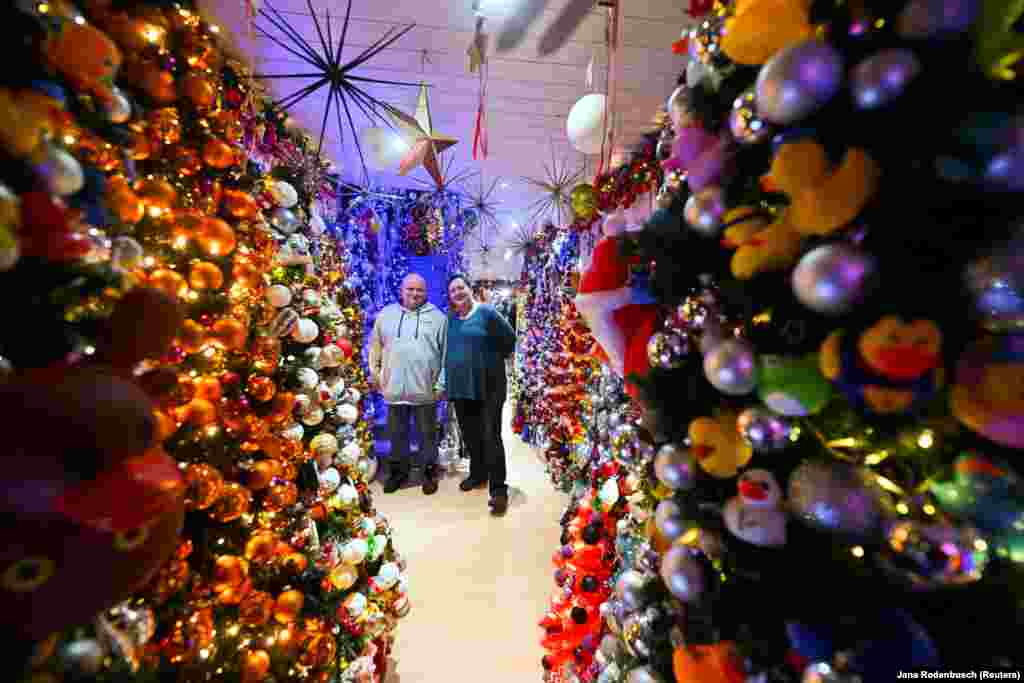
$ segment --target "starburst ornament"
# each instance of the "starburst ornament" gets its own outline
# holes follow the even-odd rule
[[[360,158],[365,176],[369,177],[352,114],[353,106],[372,122],[377,120],[389,124],[381,112],[397,112],[393,107],[367,93],[360,84],[365,83],[415,87],[420,84],[369,78],[355,75],[352,71],[361,66],[409,32],[416,24],[411,24],[401,29],[393,27],[354,58],[345,62],[341,59],[348,32],[352,0],[348,1],[340,36],[335,45],[329,8],[325,6],[326,18],[326,36],[310,0],[305,1],[313,21],[322,51],[315,50],[285,18],[282,14],[267,2],[259,10],[259,16],[277,30],[272,33],[257,22],[252,27],[266,38],[313,69],[306,73],[255,74],[254,78],[270,80],[304,79],[311,82],[274,103],[283,111],[287,111],[308,97],[324,88],[328,89],[327,102],[324,110],[317,151],[320,155],[330,116],[333,108],[340,142],[344,143],[345,128],[341,118],[343,110]]]
[[[411,179],[416,183],[425,187],[436,194],[452,193],[462,195],[463,193],[459,189],[462,184],[476,176],[476,172],[469,168],[458,170],[454,169],[455,158],[453,153],[443,153],[438,155],[437,166],[437,174],[430,173],[429,179],[415,178]]]
[[[541,179],[523,178],[526,182],[542,191],[543,195],[528,206],[530,214],[528,223],[534,225],[549,219],[558,226],[563,226],[563,219],[572,217],[571,192],[574,186],[579,183],[584,174],[582,168],[575,168],[567,162],[556,160],[553,149],[551,163],[544,165],[545,177]]]
[[[437,157],[447,149],[457,144],[458,140],[438,133],[433,126],[428,96],[428,86],[421,83],[415,118],[392,108],[389,111],[389,116],[410,149],[401,162],[399,168],[400,175],[404,175],[421,165],[439,185],[443,184],[443,174]]]
[[[482,174],[477,174],[478,183],[476,189],[467,194],[469,202],[467,210],[474,212],[480,226],[490,231],[497,232],[499,228],[497,213],[500,202],[493,197],[500,179],[495,179],[488,186],[485,182]]]

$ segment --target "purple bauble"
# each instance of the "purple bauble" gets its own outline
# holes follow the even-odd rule
[[[826,315],[841,315],[847,313],[865,298],[874,282],[876,271],[875,261],[871,256],[859,248],[847,243],[835,243],[817,247],[803,256],[792,274],[793,291],[800,303],[815,312]]]
[[[806,117],[829,102],[839,90],[842,84],[844,66],[840,54],[824,41],[809,40],[787,48],[775,54],[761,69],[755,85],[755,99],[757,110],[764,119],[780,125],[790,125]]]
[[[877,109],[887,106],[904,92],[911,81],[920,73],[921,65],[914,53],[908,49],[894,48],[880,51],[861,62],[851,72],[851,91],[857,107],[863,110]]]

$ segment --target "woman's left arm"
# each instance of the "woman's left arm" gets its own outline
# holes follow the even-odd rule
[[[495,337],[497,341],[497,347],[503,356],[508,356],[514,352],[516,340],[516,333],[509,323],[496,309],[492,307],[492,333]]]

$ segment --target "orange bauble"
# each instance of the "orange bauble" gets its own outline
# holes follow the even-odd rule
[[[259,402],[265,402],[272,399],[276,390],[276,386],[273,380],[267,376],[254,375],[249,378],[246,388],[247,393],[255,400]]]
[[[739,657],[736,652],[734,643],[730,641],[723,641],[710,645],[698,645],[678,647],[673,654],[673,669],[677,683],[744,683],[746,677]]]
[[[178,112],[175,107],[166,107],[150,111],[146,116],[146,119],[150,135],[164,145],[172,145],[178,143],[181,138],[181,124]]]
[[[221,257],[230,254],[236,248],[236,238],[234,229],[220,218],[206,217],[195,233],[195,240],[200,249],[209,257]]]
[[[259,450],[259,442],[269,436],[271,426],[269,422],[259,415],[254,414],[250,414],[245,417],[245,432],[252,441],[254,446],[254,452]]]
[[[217,91],[216,86],[210,77],[199,73],[190,73],[180,80],[178,85],[181,96],[188,99],[195,107],[204,109],[212,106],[216,101]]]
[[[237,519],[248,512],[251,504],[252,497],[248,489],[235,482],[226,483],[222,493],[211,509],[211,514],[218,522],[229,522]]]
[[[205,327],[193,320],[185,320],[179,333],[178,341],[184,351],[189,354],[198,353],[206,343],[208,331]]]
[[[155,209],[158,213],[170,210],[178,204],[178,195],[175,187],[165,180],[157,178],[145,178],[135,182],[134,191],[152,215]]]
[[[114,214],[120,222],[131,225],[137,223],[143,218],[145,209],[143,203],[135,193],[128,188],[120,190],[115,190],[109,193],[106,198],[106,205]]]
[[[203,399],[215,403],[219,402],[222,397],[223,391],[222,385],[218,379],[214,377],[202,377],[194,383],[196,391],[196,398]]]
[[[281,483],[274,484],[270,487],[264,500],[264,508],[269,511],[276,512],[295,504],[298,498],[298,490],[295,484],[289,480]]]
[[[282,592],[277,599],[274,610],[274,617],[276,621],[282,624],[289,624],[295,622],[304,604],[304,596],[300,591],[292,589]]]
[[[240,668],[241,672],[240,683],[259,683],[265,679],[270,669],[271,661],[269,654],[264,650],[258,650],[254,651],[248,651],[243,654]]]
[[[276,461],[271,459],[267,459],[255,463],[249,471],[246,481],[247,486],[252,490],[256,491],[264,489],[268,487],[273,479],[278,473],[280,468]]]
[[[308,565],[308,559],[304,554],[293,552],[285,556],[283,563],[285,568],[291,573],[295,575],[301,574],[305,570]]]
[[[282,461],[280,471],[278,475],[280,478],[290,482],[295,480],[299,472],[294,460],[290,461]],[[300,447],[300,456],[303,452]]]
[[[253,265],[251,261],[247,260],[243,261],[236,261],[234,266],[231,270],[231,274],[236,283],[247,289],[252,289],[261,283],[263,279],[263,274],[261,270]]]
[[[235,164],[237,159],[235,148],[226,142],[218,138],[210,138],[203,147],[202,155],[205,163],[212,168],[220,170],[226,169]]]
[[[241,220],[254,220],[260,216],[260,207],[256,201],[250,194],[240,190],[228,189],[223,192],[223,211],[230,217]]]
[[[190,402],[187,407],[187,419],[189,423],[195,426],[205,426],[213,424],[217,419],[217,411],[215,405],[207,400],[197,398]]]
[[[207,69],[216,70],[220,63],[221,54],[209,36],[198,32],[184,34],[184,40],[178,52],[190,67],[196,69]]]
[[[164,411],[156,410],[153,415],[156,428],[156,441],[163,442],[175,433],[178,427],[176,421]]]
[[[185,279],[178,273],[172,270],[166,269],[158,269],[151,273],[148,280],[148,285],[159,290],[169,296],[177,299],[182,291],[186,286]]]
[[[296,401],[295,395],[290,392],[277,392],[271,404],[271,410],[267,417],[273,424],[280,424],[286,421],[290,417]]]
[[[310,517],[315,521],[323,521],[326,517],[327,511],[325,505],[321,503],[316,503],[309,511]]]
[[[248,414],[248,410],[238,401],[226,398],[223,398],[219,405],[219,413],[221,420],[226,428],[236,431],[241,431],[245,426],[245,419]]]
[[[195,150],[189,147],[181,146],[175,148],[170,155],[173,160],[173,166],[180,176],[187,177],[194,176],[202,170],[203,166],[198,154]]]
[[[222,272],[219,267],[212,263],[200,261],[192,265],[189,275],[189,283],[192,288],[198,290],[213,290],[220,289],[224,281],[224,277]]]
[[[282,456],[287,463],[296,460],[303,459],[304,455],[304,448],[302,442],[290,439],[284,439],[282,442]]]
[[[248,330],[246,326],[239,321],[232,318],[225,318],[214,323],[211,332],[211,336],[217,341],[219,345],[228,350],[236,351],[246,348],[248,337]]]
[[[125,13],[106,15],[100,26],[127,52],[134,53],[141,52],[152,46],[162,50],[166,45],[167,37],[167,27],[161,22],[153,22],[141,17],[131,16]]]
[[[221,555],[215,560],[214,575],[211,582],[214,590],[218,592],[226,588],[240,586],[248,576],[248,562],[243,558],[232,555]]]
[[[253,534],[245,545],[245,556],[252,562],[259,564],[264,564],[274,559],[274,551],[277,547],[278,539],[274,532],[263,529]]]
[[[262,591],[252,591],[247,594],[239,604],[239,621],[247,626],[260,626],[266,624],[272,617],[274,605],[274,598],[269,594]]]
[[[185,473],[185,478],[187,486],[187,491],[185,500],[186,508],[190,510],[202,510],[211,506],[220,496],[224,487],[223,478],[219,470],[205,463],[196,463],[188,466]]]
[[[174,102],[177,96],[177,90],[173,74],[160,68],[158,64],[150,62],[143,67],[141,79],[138,85],[152,100],[159,104],[170,104]]]

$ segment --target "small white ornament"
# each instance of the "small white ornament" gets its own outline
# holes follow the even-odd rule
[[[341,460],[343,464],[351,466],[355,465],[363,455],[363,450],[357,441],[352,441],[343,448],[341,450]]]
[[[310,448],[317,457],[324,456],[330,458],[334,456],[338,451],[339,445],[337,439],[331,434],[325,432],[319,434],[312,439],[310,443]]]
[[[276,180],[270,184],[268,189],[272,199],[278,206],[288,209],[296,205],[298,201],[298,196],[297,192],[292,185],[285,181],[281,180]]]
[[[319,328],[313,320],[306,318],[301,318],[298,322],[295,329],[292,333],[292,337],[300,343],[312,343],[320,334]]]
[[[382,565],[374,581],[380,586],[382,590],[387,590],[394,586],[399,581],[401,574],[400,570],[397,564],[390,562]]]
[[[344,605],[349,616],[354,619],[359,619],[365,613],[368,603],[366,596],[363,593],[353,592],[344,600]]]
[[[310,367],[302,367],[297,372],[297,378],[303,389],[309,391],[315,389],[320,381],[318,373]]]
[[[620,494],[618,482],[618,479],[613,477],[607,480],[602,486],[599,492],[599,498],[604,505],[608,506],[612,506],[619,500]]]
[[[51,193],[64,197],[76,194],[84,187],[85,179],[83,170],[77,159],[66,151],[55,146],[49,145],[42,160],[34,168],[35,172],[45,181],[47,187]]]
[[[290,289],[286,285],[277,284],[268,288],[266,296],[268,303],[277,308],[282,308],[289,305],[292,299],[292,294]]]
[[[357,538],[350,541],[342,548],[341,554],[342,560],[351,564],[360,564],[365,560],[369,552],[369,546],[365,540]]]
[[[319,479],[321,488],[327,493],[329,494],[337,490],[341,482],[341,475],[334,467],[328,467],[319,473]]]
[[[350,484],[343,484],[338,490],[336,496],[340,504],[345,507],[352,506],[358,501],[359,497],[358,492],[355,487]]]
[[[782,497],[781,489],[771,473],[760,469],[752,469],[744,472],[736,483],[740,494],[726,502],[723,514],[727,528],[736,537],[751,544],[763,547],[779,547],[786,544],[786,516],[780,508]]]
[[[316,370],[322,369],[322,348],[314,346],[307,349],[303,354],[303,360],[306,365]]]
[[[301,441],[304,434],[304,427],[299,423],[295,422],[291,422],[282,430],[281,435],[284,438],[293,441]]]
[[[325,415],[323,408],[317,405],[312,407],[306,414],[302,416],[302,422],[307,426],[313,427],[318,425],[323,422]]]
[[[353,424],[358,420],[359,414],[358,409],[354,405],[346,403],[338,407],[336,410],[338,416],[345,424]]]

